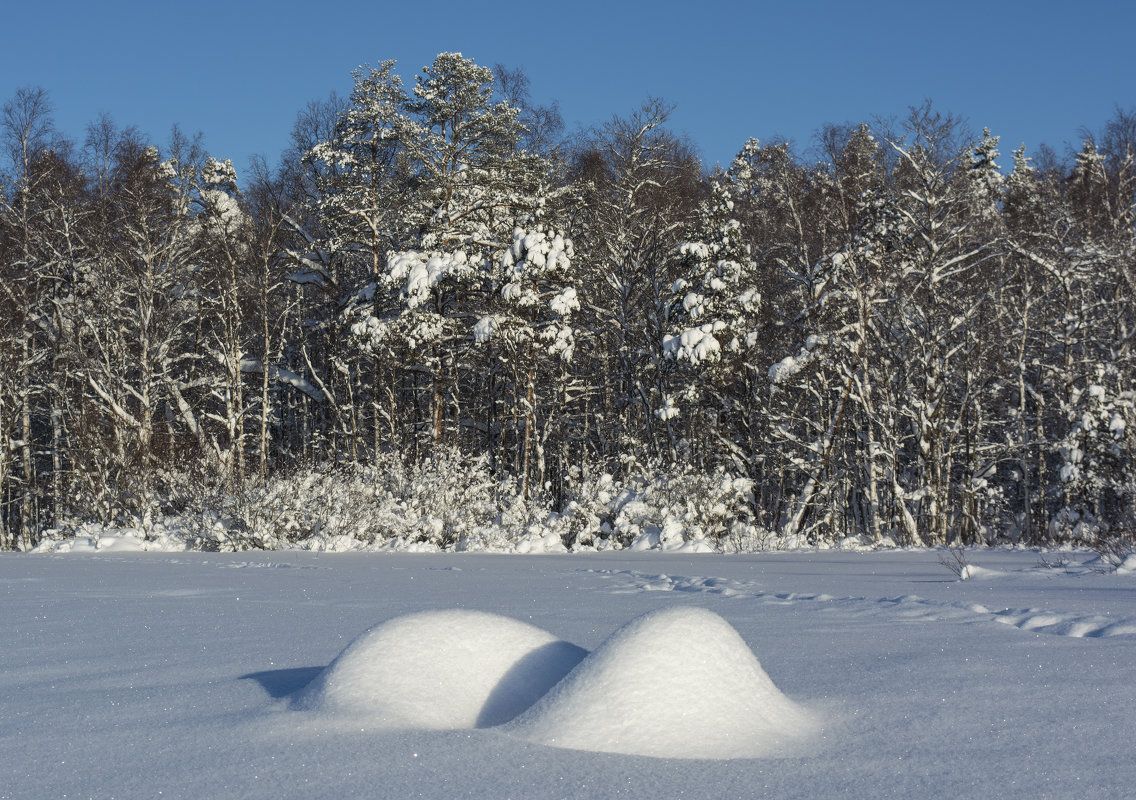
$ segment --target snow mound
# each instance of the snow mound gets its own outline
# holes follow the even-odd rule
[[[647,613],[618,630],[535,705],[504,727],[509,733],[533,742],[565,748],[659,757],[726,759],[776,755],[787,751],[786,746],[805,737],[814,726],[811,717],[778,690],[739,634],[724,619],[710,611],[689,607],[673,607]]]
[[[1003,571],[990,569],[971,564],[966,564],[961,567],[959,574],[959,580],[986,580],[1007,577],[1007,573]]]
[[[158,523],[148,529],[108,527],[97,523],[88,523],[80,526],[78,530],[65,538],[59,538],[62,534],[58,531],[48,531],[31,552],[38,553],[66,553],[85,554],[104,553],[112,550],[116,553],[152,551],[177,552],[187,550],[186,544],[178,532]]]
[[[363,716],[370,727],[433,730],[487,727],[505,723],[533,704],[587,655],[587,651],[526,623],[490,613],[464,610],[425,611],[388,620],[356,638],[321,674],[291,700],[295,709]]]
[[[552,532],[537,531],[529,531],[513,545],[512,552],[519,554],[526,554],[535,555],[555,553],[566,553],[567,551],[559,534]]]

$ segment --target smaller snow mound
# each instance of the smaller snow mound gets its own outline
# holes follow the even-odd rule
[[[513,544],[511,552],[518,554],[536,555],[567,552],[559,535],[555,533],[538,530],[529,532]]]
[[[990,569],[971,564],[964,564],[959,573],[959,580],[987,580],[1008,577],[1008,573],[998,570]]]
[[[112,550],[117,553],[124,552],[141,552],[145,550],[143,542],[140,538],[128,534],[126,535],[77,536],[60,541],[44,540],[31,552],[42,553],[100,553]]]
[[[993,618],[997,621],[1026,631],[1078,638],[1104,638],[1136,635],[1136,620],[1115,618],[1097,615],[1082,616],[1042,612],[1036,609],[1019,610],[1008,609],[995,613]]]
[[[1131,575],[1136,574],[1136,553],[1133,553],[1126,556],[1122,562],[1117,567],[1115,571],[1120,575]]]
[[[528,708],[583,659],[588,652],[541,629],[513,619],[485,612],[450,610],[417,613],[389,620],[358,637],[310,684],[292,698],[295,709],[364,716],[370,726],[409,729],[461,729],[503,724]]]
[[[177,552],[186,550],[186,544],[179,531],[172,529],[161,523],[156,523],[145,530],[138,528],[117,528],[89,522],[80,526],[74,533],[62,538],[59,531],[48,531],[31,553],[66,553],[83,554],[104,553],[112,550],[116,553],[152,551]]]
[[[782,754],[793,742],[801,740],[815,727],[810,717],[777,689],[738,633],[724,619],[705,609],[675,606],[642,615],[617,631],[534,706],[504,728],[520,738],[551,746],[656,757],[726,759]]]

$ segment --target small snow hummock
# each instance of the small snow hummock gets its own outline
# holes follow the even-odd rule
[[[961,566],[959,573],[959,580],[974,580],[991,579],[1005,577],[1006,573],[996,570],[989,569],[968,563]]]
[[[811,717],[778,690],[739,634],[721,617],[703,608],[671,607],[644,614],[618,630],[538,702],[502,729],[528,741],[565,748],[658,757],[724,759],[757,757],[783,753],[787,746],[806,737],[815,726]]]
[[[384,622],[356,638],[318,677],[291,700],[295,709],[365,717],[369,727],[428,730],[461,729],[495,726],[508,721],[535,702],[584,658],[588,651],[558,639],[540,628],[500,615],[468,610],[448,610],[414,613]]]
[[[548,746],[655,757],[726,759],[779,755],[813,732],[815,720],[776,688],[739,634],[721,616],[697,607],[670,607],[648,613],[621,627],[592,653],[526,623],[489,613],[461,610],[427,611],[388,620],[355,639],[316,679],[293,696],[290,707],[387,729],[445,730],[496,727],[505,734]]]

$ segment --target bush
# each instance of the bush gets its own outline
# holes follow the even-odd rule
[[[383,455],[370,464],[309,467],[230,485],[214,470],[164,474],[164,516],[136,534],[156,546],[218,551],[294,548],[325,550],[380,549],[556,551],[566,549],[676,549],[741,552],[766,549],[774,538],[752,520],[752,483],[720,469],[705,475],[683,466],[641,465],[619,482],[609,474],[573,475],[563,510],[554,513],[551,498],[540,491],[524,499],[515,480],[492,476],[484,457],[469,457],[450,447],[418,463],[406,463],[394,455]]]
[[[708,474],[697,473],[689,467],[652,464],[645,467],[618,483],[608,473],[574,482],[572,499],[563,511],[566,545],[601,545],[605,540],[618,547],[675,549],[684,545],[701,543],[708,549],[752,550],[763,549],[766,540],[752,521],[752,481],[734,476],[722,469]]]
[[[251,478],[230,492],[217,481],[183,481],[177,518],[192,547],[209,550],[236,550],[301,546],[314,549],[338,549],[392,545],[448,548],[465,539],[483,539],[492,532],[500,516],[499,499],[508,506],[512,492],[510,485],[501,486],[489,473],[484,458],[467,458],[455,449],[447,449],[420,463],[408,465],[395,456],[382,456],[372,464],[300,469],[261,481]]]

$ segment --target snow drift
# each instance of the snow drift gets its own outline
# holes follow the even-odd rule
[[[504,733],[536,743],[565,748],[659,757],[726,759],[778,755],[809,734],[814,726],[809,715],[778,691],[740,635],[720,616],[701,608],[673,607],[648,613],[621,627],[592,653],[528,624],[494,614],[461,610],[420,612],[386,621],[354,640],[315,680],[293,697],[292,708],[344,716],[373,728],[434,730],[497,727]]]
[[[293,697],[293,708],[365,717],[370,727],[437,730],[488,727],[507,722],[535,702],[585,657],[587,651],[526,623],[494,614],[464,610],[418,612],[384,622],[358,637],[312,682]]]
[[[814,726],[811,717],[778,690],[740,636],[724,619],[710,611],[691,607],[672,607],[648,613],[620,628],[544,697],[504,728],[511,734],[538,743],[565,748],[671,758],[746,758],[780,754],[789,745],[804,738]]]

